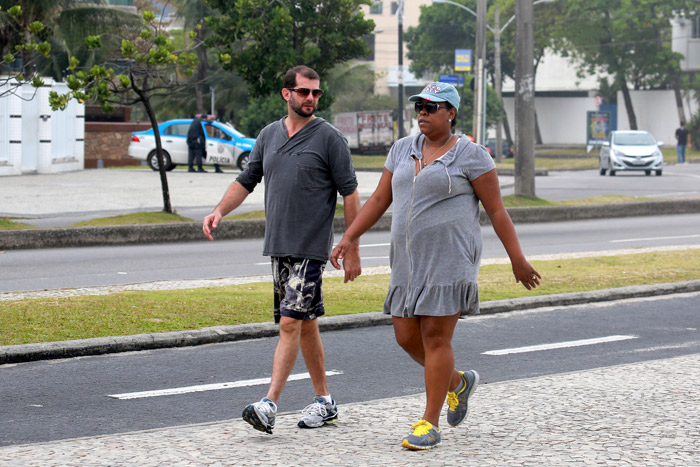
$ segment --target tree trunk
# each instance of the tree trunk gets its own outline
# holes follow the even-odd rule
[[[679,122],[687,122],[685,115],[682,96],[681,91],[681,84],[679,75],[677,70],[670,64],[671,69],[669,72],[671,80],[671,84],[673,89],[676,102],[676,105],[679,118]]]
[[[535,197],[534,129],[534,42],[533,19],[533,4],[531,0],[516,0],[515,5],[516,28],[515,109],[515,132],[516,136],[515,173],[515,194],[520,196]]]
[[[681,92],[681,83],[678,71],[678,60],[664,59],[668,71],[669,79],[672,88],[674,92],[679,122],[686,122],[686,121]],[[657,49],[661,54],[663,51],[663,41],[660,28],[655,23],[653,27],[655,36]],[[652,18],[656,16],[654,5],[651,3],[651,12]]]
[[[536,107],[533,100],[534,121],[535,127],[535,144],[539,145],[543,144],[538,118]],[[533,72],[533,99],[537,98],[536,97],[536,76],[537,70],[541,57],[539,57],[534,65]]]
[[[507,141],[512,145],[514,140],[513,139],[510,129],[509,122],[507,116],[507,114],[504,114],[502,122],[503,123],[503,127]]]
[[[629,124],[631,130],[638,130],[636,117],[631,99],[630,92],[626,80],[623,75],[620,87],[622,91],[626,110],[627,112]]]
[[[198,36],[195,40],[197,57],[198,57],[197,72],[197,84],[195,85],[196,93],[196,102],[197,112],[204,114],[208,113],[204,106],[203,98],[205,91],[205,83],[207,76],[207,68],[208,64],[207,57],[207,50],[203,42]],[[201,30],[198,34],[204,34]]]
[[[161,137],[154,110],[151,105],[149,97],[145,95],[137,90],[137,94],[141,97],[143,104],[154,132],[156,144],[156,151],[158,160],[159,170],[164,206],[163,211],[172,214],[172,209],[170,200],[168,184],[162,149]]]

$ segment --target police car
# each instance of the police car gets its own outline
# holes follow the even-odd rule
[[[221,166],[227,166],[236,167],[242,170],[247,167],[249,155],[255,143],[255,139],[247,137],[235,129],[232,125],[213,120],[201,120],[206,136],[206,149],[207,155],[205,161],[207,165],[217,164]],[[179,165],[188,165],[188,158],[187,133],[193,119],[176,119],[159,124],[165,169],[169,171]],[[152,128],[146,131],[133,132],[128,151],[130,157],[140,160],[145,160],[152,169],[157,171],[159,166],[156,151],[155,135]]]

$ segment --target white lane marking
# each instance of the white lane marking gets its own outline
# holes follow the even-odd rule
[[[628,335],[614,335],[605,337],[579,340],[564,342],[537,345],[514,348],[489,351],[481,353],[484,355],[504,355],[555,349],[589,345],[633,339],[639,338],[638,336]]]
[[[612,243],[630,242],[637,241],[643,241],[664,240],[677,239],[696,238],[700,238],[700,234],[690,234],[692,235],[674,236],[657,237],[639,238],[624,239],[614,240],[609,241]]]
[[[137,392],[109,395],[106,397],[123,400],[184,394],[198,392],[202,392],[242,387],[269,384],[271,379],[269,378],[257,378],[259,379],[244,380],[240,381],[183,387],[158,390]],[[293,381],[311,378],[308,372],[304,373],[290,375],[287,381]],[[331,370],[326,372],[326,376],[343,375],[342,371]]]

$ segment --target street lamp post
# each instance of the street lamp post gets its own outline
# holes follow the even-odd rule
[[[449,0],[433,0],[433,3],[446,3],[464,9],[477,18],[477,50],[479,47],[479,33],[480,27],[484,27],[493,33],[494,37],[494,71],[495,89],[499,99],[502,99],[501,57],[501,50],[500,37],[504,30],[515,20],[516,16],[514,15],[509,18],[501,28],[499,25],[499,10],[498,6],[495,7],[494,16],[494,29],[485,24],[485,12],[483,18],[476,12],[462,4]],[[496,129],[496,159],[499,163],[502,159],[502,130],[500,122]],[[475,123],[477,120],[476,114],[479,108],[483,108],[483,118],[485,123],[486,108],[486,104],[484,100],[483,105],[477,105],[478,101],[476,96],[483,96],[485,101],[485,73],[484,75],[484,89],[479,88],[480,93],[475,88]],[[532,3],[532,6],[542,3],[550,3],[555,0],[537,0]],[[478,65],[475,71],[475,82],[479,83],[478,74]],[[484,1],[483,7],[486,11],[486,2]],[[484,26],[479,25],[483,20]],[[482,142],[478,138],[476,142]],[[485,140],[485,129],[484,131],[484,142]],[[484,42],[484,52],[485,50],[485,40]],[[481,57],[485,57],[485,53]],[[480,3],[476,5],[479,7]]]
[[[464,9],[477,18],[477,28],[473,64],[472,68],[474,76],[474,98],[472,135],[478,144],[485,144],[485,134],[486,106],[485,97],[486,81],[485,76],[486,42],[485,33],[486,29],[492,30],[486,23],[487,0],[477,0],[477,10],[476,12],[468,7],[450,0],[433,0],[433,3],[446,3]]]

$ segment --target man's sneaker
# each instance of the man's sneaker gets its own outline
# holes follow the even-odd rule
[[[260,402],[256,402],[246,407],[243,411],[242,417],[247,422],[253,426],[257,430],[271,434],[275,424],[275,420],[277,412],[277,406],[273,401],[267,398],[263,398]]]
[[[468,408],[468,399],[476,389],[479,382],[479,374],[474,370],[470,370],[465,372],[459,372],[463,382],[463,388],[458,392],[449,391],[447,394],[447,403],[448,407],[447,416],[447,421],[450,426],[455,427],[462,423],[467,416]]]
[[[314,398],[313,403],[309,405],[302,410],[302,416],[297,425],[302,428],[315,428],[320,427],[326,424],[332,424],[336,422],[338,418],[338,411],[335,402],[326,403],[323,398],[317,396]]]
[[[402,447],[412,450],[424,450],[433,448],[441,445],[441,431],[426,420],[420,420],[411,426],[412,433],[405,437],[402,441]]]

